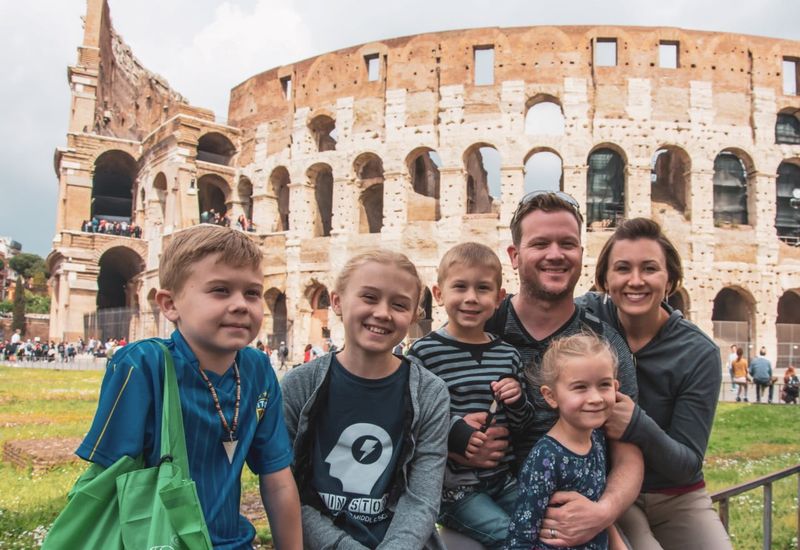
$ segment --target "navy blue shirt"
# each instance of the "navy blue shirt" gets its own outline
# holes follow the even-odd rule
[[[550,549],[555,548],[540,540],[541,525],[551,496],[555,491],[575,491],[597,503],[605,488],[606,482],[606,451],[605,436],[601,430],[594,430],[591,435],[591,449],[586,455],[576,454],[548,435],[541,436],[525,462],[518,479],[518,496],[505,545],[506,550]],[[574,548],[597,550],[608,548],[608,533],[604,530],[585,544]]]
[[[373,549],[383,540],[392,518],[392,512],[386,506],[388,493],[403,443],[403,429],[408,391],[409,366],[405,359],[395,373],[380,379],[367,379],[352,374],[343,367],[334,355],[331,362],[328,401],[315,431],[312,455],[313,471],[311,486],[319,496],[338,526],[363,545]]]
[[[221,442],[227,433],[223,428],[208,387],[201,377],[197,358],[177,329],[168,340],[162,340],[173,356],[180,397],[191,477],[195,481],[199,498],[215,550],[250,548],[256,530],[240,513],[241,473],[245,461],[253,472],[260,475],[277,472],[291,465],[293,455],[284,420],[281,393],[273,370],[266,355],[252,348],[237,351],[236,359],[241,379],[241,400],[237,434],[239,442],[231,464]],[[108,362],[97,409],[91,429],[76,452],[82,458],[108,467],[124,455],[134,458],[143,455],[147,466],[156,465],[159,459],[163,387],[163,352],[153,341],[140,341],[121,348]],[[232,368],[221,375],[205,371],[214,386],[227,421],[231,425],[235,405],[236,389]]]

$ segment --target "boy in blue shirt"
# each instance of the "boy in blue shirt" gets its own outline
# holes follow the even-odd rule
[[[247,346],[258,333],[263,317],[262,251],[243,233],[219,226],[201,225],[176,234],[162,254],[156,300],[162,314],[177,326],[170,338],[162,341],[173,357],[178,382],[190,468],[214,548],[229,550],[251,548],[256,530],[239,511],[241,491],[241,472],[245,462],[259,476],[261,496],[270,521],[275,548],[297,550],[302,547],[299,498],[290,467],[293,455],[282,412],[282,399],[278,382],[266,356]],[[163,384],[163,353],[152,341],[141,341],[122,348],[109,360],[92,428],[76,452],[81,458],[108,467],[124,455],[135,457],[143,455],[147,466],[158,464]]]

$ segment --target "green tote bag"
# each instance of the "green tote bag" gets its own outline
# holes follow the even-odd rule
[[[116,549],[211,550],[212,546],[194,483],[190,477],[178,387],[171,354],[159,343],[163,352],[165,369],[160,456],[160,464],[150,468],[144,468],[142,456],[136,459],[124,456],[107,469],[93,463],[78,480],[68,495],[68,503],[55,521],[42,546],[43,550],[81,549]]]

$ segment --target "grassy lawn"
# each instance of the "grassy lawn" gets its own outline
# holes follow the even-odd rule
[[[706,477],[710,493],[800,463],[800,406],[789,406],[722,403],[719,407],[706,460]],[[102,371],[62,371],[0,367],[0,447],[7,441],[51,437],[74,437],[83,435],[89,426],[97,400]],[[19,469],[0,461],[0,549],[21,549],[38,548],[46,530],[63,505],[66,493],[84,468],[82,464],[66,465],[41,474]],[[730,507],[731,528],[735,549],[761,549],[762,492],[757,490],[732,499]],[[773,488],[773,549],[796,548],[797,478],[793,476],[775,484]],[[244,493],[257,494],[257,480],[245,468]],[[255,525],[265,543],[270,539],[265,520]]]

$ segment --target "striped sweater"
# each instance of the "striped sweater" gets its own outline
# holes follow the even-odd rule
[[[450,396],[450,436],[448,442],[448,451],[463,455],[469,437],[474,430],[467,425],[463,418],[467,414],[478,412],[487,412],[493,400],[490,384],[502,378],[512,377],[520,381],[521,359],[515,348],[494,336],[490,342],[479,344],[470,344],[457,341],[442,328],[415,342],[408,352],[410,356],[417,358],[424,366],[443,380],[447,386]],[[479,470],[448,460],[445,482],[445,488],[473,485],[484,479],[491,478],[508,471],[514,460],[513,448],[509,447],[504,457],[495,468]],[[529,428],[533,420],[533,405],[526,399],[523,387],[523,396],[509,407],[500,403],[495,417],[497,425],[507,427],[513,432],[520,432]]]

